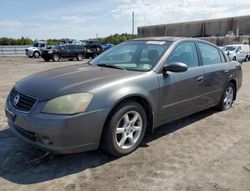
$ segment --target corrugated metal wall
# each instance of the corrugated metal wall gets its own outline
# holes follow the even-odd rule
[[[230,31],[234,31],[232,32],[236,35],[238,29],[239,35],[250,35],[250,15],[248,16],[235,17],[218,19],[192,22],[178,23],[162,25],[146,26],[142,27],[138,27],[138,36],[141,37],[164,36],[176,36],[193,37],[197,37],[220,36],[225,36]]]

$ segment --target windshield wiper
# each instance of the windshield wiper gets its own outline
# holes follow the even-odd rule
[[[96,64],[96,66],[106,67],[118,69],[123,70],[127,70],[124,68],[119,66],[108,64],[103,63],[101,64]]]

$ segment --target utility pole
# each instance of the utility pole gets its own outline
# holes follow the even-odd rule
[[[132,33],[134,36],[134,10],[132,13]]]

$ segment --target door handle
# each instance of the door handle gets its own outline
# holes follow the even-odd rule
[[[204,78],[204,76],[199,76],[198,78],[197,76],[197,81],[202,81]]]

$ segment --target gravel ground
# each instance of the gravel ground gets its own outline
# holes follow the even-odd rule
[[[213,108],[165,125],[156,130],[154,134],[144,139],[142,146],[130,155],[117,159],[111,157],[99,151],[86,152],[78,154],[53,156],[25,143],[14,135],[7,127],[4,111],[5,98],[16,81],[28,75],[39,71],[64,65],[78,64],[81,62],[72,62],[46,63],[41,60],[29,59],[25,57],[0,57],[0,156],[0,191],[8,190],[23,191],[29,190],[36,191],[49,190],[53,191],[68,190],[100,190],[105,191],[116,190],[175,190],[198,191],[202,190],[235,191],[250,191],[250,87],[250,62],[243,64],[243,86],[239,92],[237,100],[229,111],[216,112]]]

